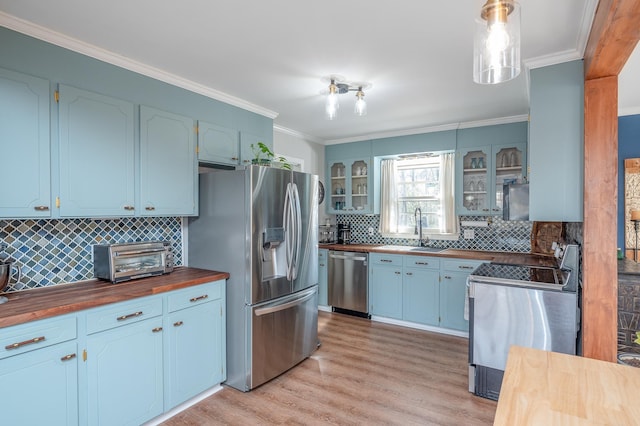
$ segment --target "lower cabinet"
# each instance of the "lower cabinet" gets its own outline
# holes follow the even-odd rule
[[[406,255],[394,255],[371,253],[369,272],[370,312],[372,315],[460,331],[468,331],[468,322],[465,318],[466,278],[481,262],[477,261]]]
[[[328,249],[318,249],[318,255],[319,259],[318,268],[318,284],[319,288],[318,305],[323,306],[328,306]]]

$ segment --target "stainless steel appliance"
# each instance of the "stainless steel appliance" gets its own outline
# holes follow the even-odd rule
[[[332,306],[332,311],[343,312],[368,317],[368,254],[357,252],[329,251],[328,270],[328,304]]]
[[[351,224],[349,223],[347,224],[339,224],[337,225],[338,231],[338,244],[350,244],[351,240]]]
[[[12,276],[16,274],[14,278],[16,284],[21,280],[21,268],[15,259],[6,256],[2,258],[0,255],[0,294],[1,294],[9,283]],[[0,243],[0,252],[5,250],[8,246],[4,243]],[[0,304],[7,302],[8,300],[5,296],[0,296]]]
[[[174,261],[170,243],[166,241],[152,241],[150,242],[136,242],[93,246],[94,277],[111,281],[115,283],[135,279],[166,274],[172,272],[174,267]]]
[[[250,166],[245,169],[200,174],[200,192],[199,217],[190,219],[188,227],[188,262],[190,266],[230,272],[230,277],[227,283],[227,384],[242,391],[248,391],[279,375],[308,357],[317,348],[318,252],[318,177],[313,175],[260,166]]]
[[[578,246],[571,245],[562,251],[564,256],[559,268],[547,268],[530,266],[482,263],[468,278],[470,331],[469,336],[469,391],[483,397],[497,400],[499,394],[510,345],[516,345],[569,354],[577,354],[580,317],[578,302],[579,293],[578,282]]]
[[[529,184],[512,184],[503,184],[503,220],[529,220]]]

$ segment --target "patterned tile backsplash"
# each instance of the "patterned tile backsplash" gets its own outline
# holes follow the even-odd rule
[[[456,240],[443,240],[433,239],[429,242],[430,246],[441,248],[467,249],[493,251],[521,252],[526,253],[531,251],[531,239],[532,222],[526,221],[507,221],[493,217],[488,227],[469,227],[461,226],[460,237]],[[351,223],[351,243],[371,244],[416,245],[416,240],[385,238],[379,232],[379,215],[337,215],[337,223],[345,224]],[[461,221],[486,221],[486,217],[465,216],[460,218]],[[464,229],[474,229],[474,239],[466,239],[462,237]],[[369,228],[373,228],[373,235],[369,236]]]
[[[15,259],[22,268],[22,279],[17,283],[11,281],[5,292],[22,290],[84,280],[93,278],[92,248],[93,244],[104,244],[140,241],[165,240],[172,242],[175,265],[182,265],[182,223],[179,217],[161,218],[78,219],[0,220],[0,243],[5,243],[9,246],[3,254]]]

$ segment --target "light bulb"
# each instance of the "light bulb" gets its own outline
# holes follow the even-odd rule
[[[329,94],[327,97],[325,108],[326,116],[329,120],[333,120],[336,117],[338,108],[339,108],[339,103],[337,91],[337,87],[335,84],[334,80],[331,80],[331,83],[329,87]]]
[[[367,111],[367,107],[366,102],[364,99],[364,94],[361,87],[357,90],[356,96],[357,100],[356,100],[354,112],[359,116],[363,116],[366,115]]]
[[[509,44],[510,40],[506,27],[506,23],[500,22],[495,22],[489,25],[489,32],[486,43],[487,48],[490,52],[497,53],[501,52],[505,50]]]

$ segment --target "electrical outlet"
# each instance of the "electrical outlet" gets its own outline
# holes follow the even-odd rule
[[[464,235],[464,239],[474,239],[475,235],[474,234],[474,229],[465,229],[464,232],[463,237]]]
[[[374,235],[374,231],[373,227],[369,227],[368,230],[368,234],[369,236],[373,236]]]

